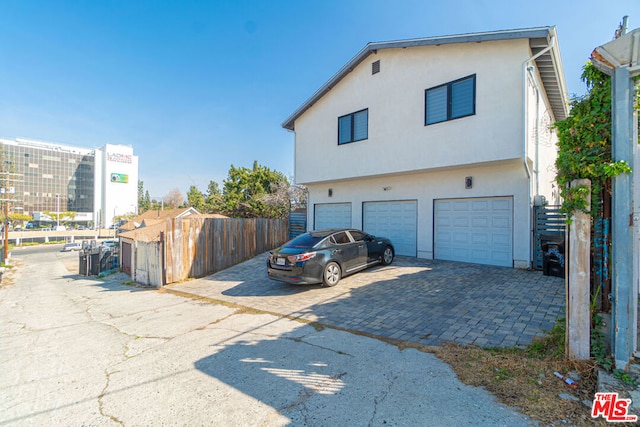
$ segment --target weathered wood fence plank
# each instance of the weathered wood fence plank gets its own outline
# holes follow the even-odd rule
[[[167,229],[165,246],[166,250],[166,283],[172,283],[194,277],[201,277],[232,266],[280,245],[288,239],[288,221],[284,219],[269,219],[263,218],[249,219],[227,218],[185,218],[167,219]]]

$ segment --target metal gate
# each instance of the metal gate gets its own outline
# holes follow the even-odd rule
[[[289,239],[292,239],[301,234],[305,233],[307,228],[307,213],[306,209],[302,210],[291,211],[289,215]]]
[[[533,268],[536,270],[543,270],[543,255],[541,235],[559,235],[565,238],[566,220],[566,214],[560,212],[559,206],[534,206],[534,251]]]

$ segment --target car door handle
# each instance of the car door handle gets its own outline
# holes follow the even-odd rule
[[[360,245],[357,247],[362,248],[366,247],[364,246],[366,245]]]

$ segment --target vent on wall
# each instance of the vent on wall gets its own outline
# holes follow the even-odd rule
[[[380,60],[378,60],[372,63],[372,74],[376,74],[376,73],[380,72]]]

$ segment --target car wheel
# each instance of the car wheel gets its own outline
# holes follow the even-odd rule
[[[394,257],[394,253],[392,248],[389,246],[387,246],[384,251],[381,260],[383,265],[388,265],[392,263]]]
[[[332,287],[336,285],[339,281],[341,277],[341,270],[339,265],[335,262],[330,262],[324,267],[323,279],[323,283],[325,286]]]

